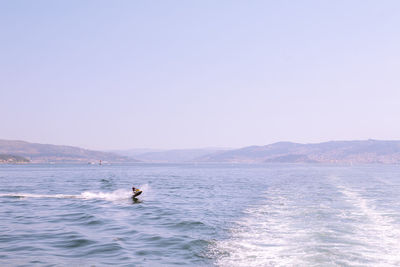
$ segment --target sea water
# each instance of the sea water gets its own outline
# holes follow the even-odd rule
[[[124,165],[0,165],[0,266],[255,266],[400,266],[400,166],[372,165],[355,166],[280,164],[269,165],[211,164],[136,164]],[[139,187],[143,192],[138,201],[131,200],[131,186]]]

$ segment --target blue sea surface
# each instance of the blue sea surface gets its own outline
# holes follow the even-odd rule
[[[0,266],[255,266],[400,266],[400,167],[392,165],[343,166],[308,164],[268,164],[262,165],[224,164],[153,164],[114,165],[4,165],[0,166]],[[138,201],[131,199],[131,186],[142,188],[143,192]]]

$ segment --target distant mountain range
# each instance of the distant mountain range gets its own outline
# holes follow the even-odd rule
[[[109,162],[137,162],[137,160],[128,157],[106,152],[95,151],[71,146],[66,146],[31,143],[23,141],[0,140],[0,154],[7,154],[8,156],[23,157],[32,163],[84,163],[99,163],[101,159],[103,163]],[[4,160],[3,163],[7,163]]]
[[[114,152],[122,155],[131,156],[141,161],[146,162],[168,163],[191,162],[196,162],[198,158],[204,157],[212,154],[227,151],[227,149],[221,148],[206,148],[202,149],[185,149],[163,150],[147,150],[147,151],[143,149],[139,150],[115,151]]]
[[[110,152],[93,151],[76,147],[29,143],[22,141],[16,141],[0,140],[0,154],[4,154],[0,158],[0,163],[30,162],[34,163],[63,162],[79,163],[98,162],[126,162],[179,163],[186,162],[233,163],[342,163],[346,164],[369,163],[400,164],[400,141],[384,141],[376,140],[354,141],[335,141],[311,144],[304,144],[288,142],[280,142],[264,146],[251,146],[238,149],[221,149],[217,148],[195,149],[164,150],[142,149],[126,150]]]
[[[197,161],[204,162],[266,163],[341,163],[375,163],[396,164],[400,163],[400,141],[389,141],[368,140],[364,141],[335,141],[312,144],[304,144],[288,142],[280,142],[264,146],[252,146],[230,151],[216,153],[198,158]]]

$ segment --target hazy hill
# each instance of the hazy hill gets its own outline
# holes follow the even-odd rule
[[[77,147],[43,144],[32,143],[21,141],[0,140],[0,154],[9,154],[24,157],[28,159],[33,163],[58,162],[74,162],[78,163],[97,162],[101,160],[104,162],[133,162],[138,161],[127,157],[118,155],[111,153],[89,150]]]
[[[221,151],[224,149],[212,148],[206,148],[204,149],[181,149],[161,151],[144,153],[140,154],[136,154],[135,158],[142,161],[149,162],[162,162],[166,163],[171,162],[194,162],[197,158],[201,157]]]
[[[135,149],[119,150],[111,150],[107,152],[109,152],[124,156],[136,158],[136,156],[148,153],[159,152],[163,152],[166,150],[158,149],[139,148]]]
[[[287,142],[281,142],[263,146],[254,146],[228,151],[211,154],[198,158],[197,161],[204,162],[232,162],[255,163],[278,162],[296,163],[297,162],[320,163],[400,163],[400,141],[389,141],[368,140],[364,141],[335,141],[312,144],[303,144]]]

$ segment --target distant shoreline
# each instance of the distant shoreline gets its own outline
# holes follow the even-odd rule
[[[280,142],[263,146],[251,146],[238,149],[179,149],[130,154],[132,150],[113,152],[92,151],[77,147],[30,143],[23,141],[16,141],[0,140],[0,155],[4,155],[0,160],[0,164],[12,164],[16,163],[27,164],[83,164],[96,165],[100,164],[137,163],[153,163],[158,164],[167,163],[214,163],[247,164],[288,163],[333,164],[400,164],[400,141],[369,140],[353,141],[333,141],[320,143],[306,144],[287,142]]]

